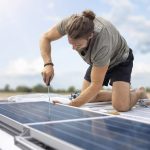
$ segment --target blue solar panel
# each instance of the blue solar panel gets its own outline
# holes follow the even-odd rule
[[[138,122],[119,118],[115,117],[111,118],[99,119],[95,119],[80,121],[49,124],[33,125],[29,127],[31,127],[35,129],[57,138],[81,148],[89,150],[123,150],[121,149],[128,150],[150,150],[150,125],[148,124]]]
[[[1,114],[8,117],[20,123],[32,123],[41,122],[52,121],[63,120],[74,119],[85,118],[96,117],[105,116],[105,115],[92,112],[90,112],[74,108],[66,106],[58,105],[54,105],[47,102],[41,101],[43,102],[32,102],[16,103],[0,104],[0,114]]]

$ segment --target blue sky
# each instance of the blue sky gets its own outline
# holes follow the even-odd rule
[[[40,36],[63,18],[72,14],[73,13],[79,13],[86,9],[90,9],[94,11],[97,16],[101,16],[111,21],[117,28],[127,41],[129,46],[133,49],[135,56],[134,67],[132,77],[132,86],[137,87],[141,85],[146,86],[150,86],[150,32],[150,4],[149,0],[122,0],[124,1],[116,0],[75,0],[77,1],[66,0],[0,0],[0,53],[1,51],[0,60],[0,88],[3,88],[7,83],[13,88],[19,85],[32,86],[39,83],[43,83],[41,75],[41,71],[43,66],[42,60],[40,55],[39,42]],[[55,77],[51,85],[55,88],[66,88],[71,85],[74,85],[78,90],[81,86],[85,71],[88,66],[80,57],[77,53],[72,50],[70,45],[67,42],[66,37],[52,43],[52,51],[53,61],[55,65]]]

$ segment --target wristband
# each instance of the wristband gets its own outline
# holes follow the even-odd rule
[[[51,62],[52,63],[48,63],[44,64],[44,67],[49,65],[53,66],[55,65]]]

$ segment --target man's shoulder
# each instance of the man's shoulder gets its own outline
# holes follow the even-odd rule
[[[56,24],[56,26],[58,30],[61,35],[65,35],[66,33],[66,27],[68,23],[69,19],[70,21],[71,16],[67,17],[64,18]]]
[[[113,24],[109,21],[101,17],[97,17],[94,19],[94,23],[95,29],[94,27],[95,31],[100,32],[101,32],[102,29],[113,30],[115,28]]]

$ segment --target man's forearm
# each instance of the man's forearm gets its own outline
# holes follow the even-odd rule
[[[41,55],[43,59],[44,63],[45,64],[51,62],[52,62],[51,55],[51,45],[49,40],[45,38],[42,38],[40,41],[40,45]]]
[[[73,100],[69,103],[70,106],[74,106],[78,107],[88,102],[94,98],[97,94],[98,94],[99,90],[103,87],[98,85],[93,85],[91,84],[87,89],[80,94],[80,96]]]

